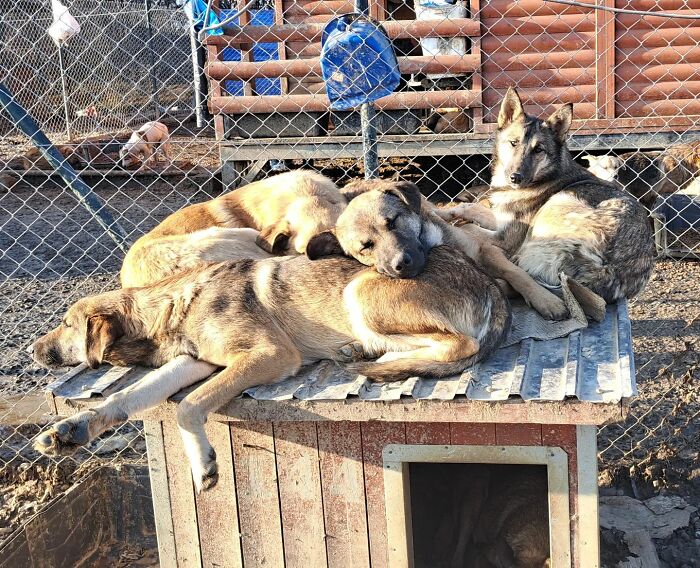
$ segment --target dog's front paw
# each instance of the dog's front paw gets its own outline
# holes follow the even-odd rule
[[[89,429],[90,421],[95,417],[95,412],[88,410],[54,424],[51,428],[39,434],[36,438],[33,445],[34,449],[43,454],[52,456],[71,455],[81,446],[87,445],[91,441]]]
[[[361,342],[355,341],[342,346],[338,352],[338,360],[342,362],[350,362],[361,361],[368,358],[368,356]]]
[[[554,294],[543,289],[542,291],[531,299],[530,304],[544,319],[555,321],[560,321],[569,317],[569,311],[564,301]]]
[[[211,448],[208,455],[208,459],[194,467],[192,472],[195,485],[197,492],[200,493],[208,490],[214,487],[218,481],[218,465],[216,459],[216,453],[213,448]]]

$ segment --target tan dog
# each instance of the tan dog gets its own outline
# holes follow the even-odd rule
[[[123,168],[128,168],[140,163],[142,167],[152,162],[158,163],[160,154],[163,155],[167,163],[171,162],[170,146],[169,141],[169,131],[167,126],[160,122],[153,121],[146,123],[133,133],[120,151],[120,157]]]
[[[346,207],[347,199],[330,179],[311,171],[299,170],[285,173],[252,183],[212,200],[186,207],[172,214],[134,244],[126,256],[121,269],[121,282],[123,287],[144,285],[174,272],[185,266],[194,266],[199,246],[205,247],[201,260],[210,261],[233,260],[237,258],[261,258],[262,251],[257,252],[250,247],[251,233],[218,233],[214,228],[248,228],[260,231],[255,240],[260,247],[269,254],[304,253],[308,242],[313,236],[334,226],[338,217]],[[212,228],[209,233],[194,236],[194,232]],[[167,249],[168,258],[162,257]],[[238,251],[248,254],[243,257]]]
[[[136,413],[159,404],[178,391],[209,376],[218,366],[225,369],[186,396],[178,408],[178,421],[198,489],[206,488],[216,483],[216,457],[203,428],[209,414],[251,386],[279,381],[296,373],[302,365],[325,359],[348,361],[365,354],[383,355],[378,361],[353,362],[351,370],[376,379],[402,379],[412,376],[451,376],[485,357],[498,347],[510,327],[509,305],[494,280],[485,275],[458,249],[447,246],[434,246],[419,277],[403,280],[386,277],[345,256],[313,261],[302,255],[206,265],[176,274],[146,287],[122,289],[80,300],[69,309],[61,325],[35,342],[33,352],[35,360],[45,366],[74,365],[85,361],[94,367],[102,364],[164,366],[126,389],[112,395],[99,406],[58,423],[37,438],[35,447],[46,454],[66,454]],[[354,210],[377,204],[368,193],[350,203]],[[388,199],[409,197],[398,187],[394,193],[381,192]]]

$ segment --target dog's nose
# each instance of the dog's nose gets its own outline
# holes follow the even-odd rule
[[[510,181],[515,184],[518,184],[522,182],[523,177],[520,173],[516,172],[510,175]]]
[[[412,257],[407,253],[401,253],[395,257],[392,263],[392,268],[398,273],[400,273],[411,266],[413,262]]]

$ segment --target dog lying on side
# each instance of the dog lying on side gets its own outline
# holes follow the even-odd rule
[[[169,131],[167,126],[160,122],[152,121],[144,124],[138,130],[134,131],[129,139],[121,149],[120,154],[121,163],[124,168],[129,168],[138,164],[142,167],[152,162],[158,163],[161,153],[168,164],[172,162],[170,150],[169,137]]]
[[[334,226],[338,217],[347,204],[347,199],[330,179],[312,171],[296,170],[252,183],[209,201],[188,206],[170,215],[152,230],[136,241],[125,257],[120,274],[122,287],[146,285],[202,261],[213,262],[249,258],[258,259],[285,253],[304,253],[308,242],[313,236]],[[251,246],[253,239],[259,248]]]
[[[461,249],[447,243],[434,246],[426,256],[420,276],[410,279],[389,278],[345,256],[313,261],[302,255],[212,264],[180,272],[146,287],[117,290],[80,300],[69,309],[60,325],[33,344],[34,360],[45,366],[75,365],[79,363],[158,366],[162,367],[90,410],[61,421],[36,438],[35,449],[53,455],[69,453],[130,416],[165,401],[176,392],[209,376],[218,366],[224,369],[185,397],[178,407],[177,418],[197,489],[205,489],[217,481],[216,457],[203,429],[208,415],[252,385],[276,382],[296,373],[301,366],[323,359],[351,362],[351,370],[372,378],[389,380],[418,375],[439,377],[453,375],[490,354],[503,340],[511,323],[508,303],[495,281],[479,270]],[[413,206],[419,189],[412,184],[383,185],[354,199],[345,211],[357,217],[386,201],[400,200]],[[409,218],[394,220],[397,235],[418,235],[422,226]],[[382,355],[377,361],[355,361],[359,355]]]
[[[461,228],[502,248],[515,263],[535,278],[552,286],[558,285],[561,272],[603,297],[608,302],[636,295],[643,289],[651,274],[655,256],[655,248],[645,209],[630,195],[612,184],[600,180],[574,161],[566,145],[566,136],[572,121],[572,105],[565,105],[545,120],[526,115],[517,92],[511,88],[507,93],[500,110],[493,156],[491,188],[486,196],[491,208],[475,204],[460,204],[454,208],[441,210],[441,214],[449,218],[457,217],[490,218],[486,229],[471,225]]]

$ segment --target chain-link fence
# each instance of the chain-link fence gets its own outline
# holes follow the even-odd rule
[[[630,302],[639,390],[624,421],[599,430],[601,480],[612,487],[629,487],[640,497],[662,488],[697,498],[700,398],[698,339],[700,328],[700,180],[700,101],[700,3],[695,0],[601,0],[597,6],[533,0],[459,0],[451,2],[412,0],[370,0],[368,14],[383,23],[399,60],[401,80],[394,94],[377,102],[375,119],[380,177],[413,180],[431,201],[474,200],[489,182],[490,150],[499,105],[508,86],[517,86],[529,113],[545,117],[561,103],[573,102],[575,118],[568,142],[576,157],[600,175],[615,177],[649,209],[660,254],[654,275],[643,294]],[[355,10],[350,0],[283,0],[212,4],[219,20],[250,3],[222,35],[210,35],[202,46],[191,33],[184,8],[170,0],[75,1],[68,6],[81,31],[58,47],[46,33],[53,18],[49,0],[0,0],[0,77],[116,217],[133,242],[171,212],[277,170],[302,167],[318,169],[342,185],[364,175],[360,111],[329,111],[319,61],[322,28],[334,16]],[[137,425],[131,423],[68,460],[43,459],[31,450],[31,439],[49,417],[42,390],[52,377],[32,363],[26,349],[34,339],[57,323],[67,307],[80,297],[117,287],[122,253],[5,114],[0,117],[0,371],[0,478],[17,486],[0,507],[0,537],[94,463],[144,460],[145,447]],[[174,161],[134,169],[122,168],[118,153],[132,131],[151,119],[168,125]]]

